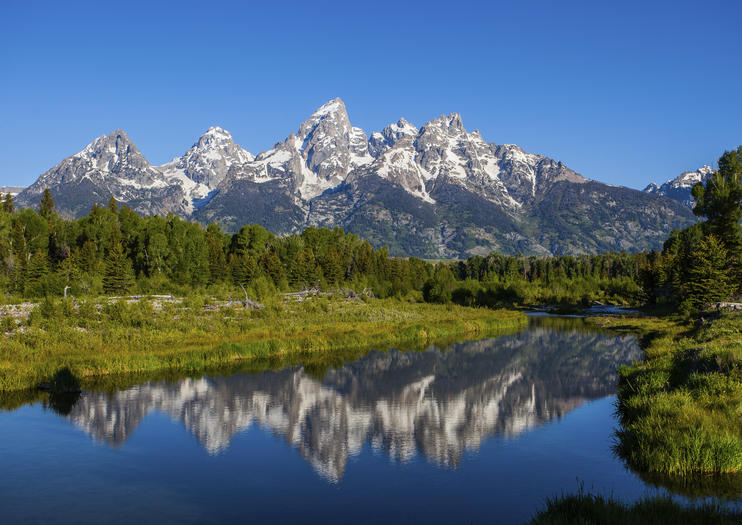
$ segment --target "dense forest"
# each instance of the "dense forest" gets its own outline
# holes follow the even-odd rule
[[[8,301],[68,294],[75,296],[173,293],[177,294],[206,293],[218,296],[238,294],[242,288],[258,300],[279,292],[317,287],[327,290],[340,288],[369,289],[378,297],[398,297],[406,300],[488,306],[508,304],[563,304],[586,305],[596,301],[619,304],[665,303],[688,311],[742,292],[742,207],[742,147],[719,158],[719,170],[704,185],[698,184],[692,192],[697,202],[694,213],[706,220],[684,230],[672,232],[662,251],[545,257],[506,256],[497,254],[472,257],[464,261],[434,263],[415,258],[390,257],[386,247],[374,249],[369,243],[339,229],[309,228],[299,235],[277,237],[258,225],[243,226],[235,235],[225,235],[216,223],[206,227],[171,216],[142,217],[112,200],[105,206],[94,206],[87,216],[72,221],[63,219],[55,212],[52,194],[47,189],[38,209],[16,209],[11,195],[5,195],[0,212],[0,289]]]

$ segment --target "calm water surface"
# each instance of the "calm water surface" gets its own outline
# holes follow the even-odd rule
[[[616,367],[641,358],[636,338],[589,331],[580,320],[532,319],[529,328],[517,334],[417,352],[375,351],[344,366],[310,373],[299,367],[248,374],[150,382],[112,392],[85,391],[72,406],[51,409],[45,399],[0,412],[0,518],[3,523],[172,523],[246,521],[261,523],[286,522],[523,523],[550,496],[576,491],[579,484],[629,500],[658,492],[629,471],[611,453]]]

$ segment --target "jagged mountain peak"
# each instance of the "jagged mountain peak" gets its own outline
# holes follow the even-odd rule
[[[655,193],[659,190],[659,186],[655,183],[654,182],[650,182],[644,189],[643,191],[647,193]]]
[[[157,168],[161,170],[171,184],[179,184],[185,189],[191,201],[196,201],[205,197],[222,182],[233,165],[240,165],[254,160],[254,155],[237,145],[228,131],[218,126],[212,126],[199,137],[198,141],[191,146],[181,157],[177,157],[170,162]]]
[[[136,150],[136,147],[124,130],[117,129],[109,133],[101,135],[89,143],[79,152],[73,156],[79,157],[84,156],[99,156],[107,153],[111,154],[115,152],[124,152],[127,148]]]
[[[692,209],[695,205],[695,201],[691,194],[692,187],[697,183],[706,181],[715,171],[710,165],[705,165],[694,171],[686,171],[674,178],[669,179],[660,186],[652,182],[642,190],[646,193],[655,194],[665,196],[677,201]]]
[[[461,116],[459,113],[451,113],[447,115],[442,115],[436,119],[430,121],[423,126],[424,129],[438,128],[446,130],[450,132],[467,132],[464,128]]]
[[[82,150],[63,162],[81,161],[90,163],[89,169],[99,170],[103,172],[116,172],[127,166],[136,169],[142,169],[149,168],[149,163],[126,133],[122,129],[117,129],[108,134],[100,136],[90,143]]]
[[[341,98],[337,97],[332,99],[321,106],[311,115],[313,116],[320,117],[326,115],[334,113],[343,113],[347,114],[346,106],[345,105]]]
[[[315,130],[319,127],[324,131],[334,130],[343,134],[349,135],[351,126],[345,105],[340,98],[335,98],[324,104],[319,108],[306,120],[301,125],[296,135],[301,141],[306,141]]]
[[[368,140],[362,129],[351,126],[345,106],[341,99],[335,98],[324,104],[301,124],[298,131],[289,135],[285,141],[277,144],[271,149],[258,155],[254,162],[250,163],[234,173],[235,179],[246,179],[258,182],[280,180],[291,185],[296,197],[301,201],[307,201],[342,183],[353,168],[371,163],[374,159],[369,153]]]
[[[459,113],[444,114],[419,128],[402,118],[368,137],[362,129],[352,126],[344,102],[337,97],[323,104],[284,140],[256,158],[236,144],[229,132],[218,126],[209,127],[183,155],[160,167],[151,166],[124,131],[116,130],[93,141],[84,150],[56,165],[17,197],[20,204],[36,206],[45,187],[51,188],[59,210],[68,216],[83,216],[94,203],[104,203],[111,197],[143,214],[174,213],[204,222],[219,221],[228,232],[248,223],[259,223],[279,234],[299,231],[308,226],[340,226],[379,245],[388,243],[396,254],[448,257],[499,250],[528,253],[569,253],[613,249],[643,249],[657,246],[670,230],[689,224],[695,217],[680,204],[624,188],[614,188],[587,180],[554,159],[529,153],[512,144],[498,145],[486,142],[478,131],[467,132]],[[713,170],[704,166],[697,176],[704,177]],[[682,179],[690,181],[695,175],[690,171]],[[591,216],[600,217],[600,223],[591,222]]]
[[[409,138],[413,140],[418,135],[419,131],[417,127],[410,123],[405,118],[400,118],[398,121],[387,126],[380,132],[376,132],[372,133],[368,141],[370,154],[374,157],[378,157],[393,146],[398,142],[403,139]]]
[[[218,126],[212,126],[200,136],[198,140],[186,153],[184,157],[193,152],[200,152],[204,153],[212,150],[216,153],[212,157],[227,157],[232,156],[234,161],[243,162],[247,162],[255,158],[252,154],[235,144],[234,140],[230,132]]]
[[[175,212],[184,215],[190,214],[183,190],[183,186],[170,184],[161,171],[151,165],[129,137],[123,130],[116,130],[96,138],[81,151],[65,159],[40,176],[34,184],[19,194],[18,201],[23,205],[35,205],[46,187],[51,190],[58,208],[64,216],[79,216],[88,212],[94,204],[106,202],[110,197],[127,204],[140,213],[147,214]]]
[[[216,142],[220,143],[225,142],[234,142],[233,138],[230,132],[218,126],[212,126],[200,136],[199,141],[201,143]]]
[[[393,123],[383,129],[382,134],[386,140],[393,143],[405,137],[415,137],[419,132],[418,128],[403,118],[401,118],[395,123]]]

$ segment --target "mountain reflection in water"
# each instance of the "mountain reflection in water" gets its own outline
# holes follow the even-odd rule
[[[560,320],[534,319],[529,328],[517,334],[490,339],[455,344],[445,350],[432,346],[424,352],[375,351],[339,369],[329,369],[320,381],[299,367],[261,373],[146,383],[114,393],[84,392],[67,417],[95,439],[116,446],[123,444],[149,412],[162,411],[191,431],[209,454],[216,454],[228,447],[233,436],[255,424],[271,431],[295,449],[325,478],[336,482],[342,477],[349,457],[360,452],[365,443],[402,463],[419,452],[429,461],[447,467],[458,467],[465,450],[477,451],[484,439],[492,435],[515,436],[535,426],[560,417],[586,401],[614,394],[617,367],[640,358],[640,349],[634,337],[618,337],[584,330],[580,320],[559,325]]]

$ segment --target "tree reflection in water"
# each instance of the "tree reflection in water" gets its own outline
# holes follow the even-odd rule
[[[556,419],[587,401],[614,394],[618,366],[639,359],[641,353],[635,337],[610,335],[587,329],[582,319],[537,318],[522,332],[493,339],[457,343],[444,350],[432,346],[423,352],[375,351],[338,369],[328,369],[321,378],[298,367],[261,373],[146,383],[113,393],[87,392],[70,408],[67,417],[94,438],[114,446],[122,445],[149,412],[162,411],[193,433],[208,453],[215,454],[227,448],[233,436],[255,424],[269,430],[298,451],[322,477],[337,482],[343,475],[349,457],[360,452],[366,443],[402,463],[418,453],[438,465],[456,468],[465,450],[477,450],[485,438],[495,435],[516,436],[537,425]]]

